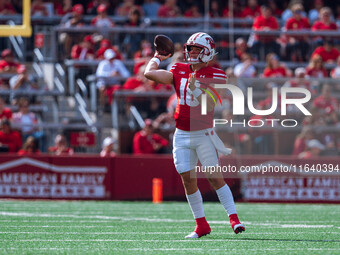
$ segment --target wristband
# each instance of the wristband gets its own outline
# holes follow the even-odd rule
[[[196,87],[192,92],[192,93],[196,99],[197,98],[202,94],[202,91],[198,88]]]
[[[154,62],[157,63],[158,67],[159,66],[161,61],[160,58],[156,57],[153,57],[150,61],[150,62]]]

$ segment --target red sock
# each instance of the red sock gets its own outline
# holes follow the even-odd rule
[[[238,218],[237,214],[231,214],[230,216],[229,214],[229,219],[231,224],[233,225],[236,224],[240,224],[240,222]]]
[[[203,218],[196,218],[196,227],[194,231],[195,232],[196,232],[199,237],[203,236],[204,235],[209,234],[211,231],[210,227],[205,217],[201,217]]]

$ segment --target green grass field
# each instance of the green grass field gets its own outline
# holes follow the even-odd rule
[[[258,204],[238,203],[237,207],[240,218],[246,226],[246,232],[236,235],[232,231],[224,211],[219,203],[208,202],[204,204],[207,219],[211,226],[212,230],[211,234],[196,240],[185,240],[184,236],[192,231],[196,227],[187,203],[181,202],[167,202],[160,204],[153,204],[149,202],[118,202],[42,201],[32,201],[0,200],[0,254],[227,254],[340,254],[340,206],[321,204],[317,205],[305,204]]]

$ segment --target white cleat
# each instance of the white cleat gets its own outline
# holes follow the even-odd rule
[[[184,237],[187,239],[195,239],[199,238],[198,234],[195,232],[193,232],[188,235]]]

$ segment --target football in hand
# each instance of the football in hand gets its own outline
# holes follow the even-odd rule
[[[157,35],[154,40],[154,45],[157,52],[161,55],[167,56],[167,55],[171,54],[172,57],[174,53],[174,44],[172,40],[168,37],[164,35]]]

